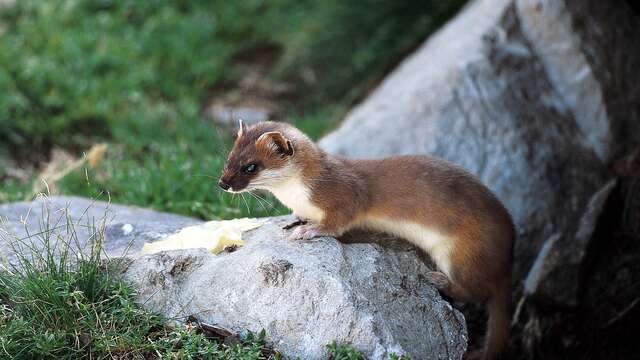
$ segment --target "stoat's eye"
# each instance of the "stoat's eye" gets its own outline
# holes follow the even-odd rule
[[[254,173],[257,171],[258,167],[256,164],[250,164],[246,166],[245,166],[243,170],[245,173],[250,174]]]

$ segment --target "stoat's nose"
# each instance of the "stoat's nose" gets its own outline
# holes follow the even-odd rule
[[[221,179],[220,179],[218,183],[218,184],[222,189],[226,191],[227,190],[230,188],[230,185],[225,182]]]

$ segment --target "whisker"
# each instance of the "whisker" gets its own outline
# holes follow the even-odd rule
[[[205,174],[190,174],[190,176],[195,177],[204,177],[216,180],[219,178],[211,175]]]
[[[262,200],[263,201],[268,204],[273,208],[274,207],[273,203],[270,202],[264,198],[255,193],[252,192],[252,191],[248,191],[257,198]]]
[[[249,191],[248,193],[256,199],[262,208],[266,213],[268,213],[268,209],[264,206],[263,202],[258,198],[253,193]]]
[[[247,210],[249,216],[253,216],[251,214],[251,211],[247,202],[245,198],[243,193],[240,193],[240,196],[243,200],[246,206]]]
[[[248,193],[256,199],[260,204],[265,211],[265,212],[269,212],[269,209],[275,209],[274,208],[276,207],[274,205],[265,199],[256,194],[251,191],[248,191]],[[265,206],[264,207],[265,202],[267,204],[269,208],[268,210]]]

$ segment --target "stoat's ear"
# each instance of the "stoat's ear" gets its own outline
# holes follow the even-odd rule
[[[240,119],[238,120],[239,126],[237,134],[237,137],[240,138],[246,131],[246,126],[242,120],[243,119]]]
[[[278,131],[273,131],[271,132],[267,132],[261,135],[256,141],[256,147],[261,148],[267,149],[268,151],[277,152],[281,154],[290,156],[294,155],[294,148],[292,142],[284,137],[282,133]]]

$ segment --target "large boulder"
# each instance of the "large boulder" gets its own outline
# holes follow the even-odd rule
[[[351,111],[339,128],[321,141],[321,146],[330,152],[358,158],[374,158],[398,154],[427,154],[439,156],[466,167],[492,189],[505,204],[515,219],[519,237],[515,247],[515,271],[518,278],[523,278],[544,241],[554,234],[563,234],[556,247],[572,241],[580,219],[591,196],[611,178],[608,165],[624,146],[640,140],[640,93],[636,90],[640,79],[640,27],[637,19],[623,1],[573,0],[475,0],[403,62],[366,100]]]
[[[94,223],[98,231],[104,229],[106,249],[111,256],[119,256],[128,248],[122,277],[138,291],[139,304],[180,322],[192,317],[203,323],[219,325],[237,332],[266,330],[270,341],[284,354],[293,358],[316,359],[326,358],[326,345],[333,341],[350,344],[362,351],[371,359],[387,359],[391,353],[411,355],[414,359],[461,359],[467,347],[467,332],[464,318],[425,281],[424,274],[429,270],[418,251],[407,244],[396,242],[384,247],[374,243],[342,243],[333,238],[321,238],[310,241],[289,241],[284,239],[283,225],[292,221],[291,217],[273,218],[259,228],[244,234],[245,245],[233,251],[215,255],[203,249],[179,250],[141,256],[140,249],[145,241],[159,240],[187,226],[202,223],[198,220],[139,208],[69,197],[54,197],[39,201],[0,205],[0,247],[10,259],[15,259],[8,241],[44,231],[59,246],[71,236],[66,223],[75,224],[80,245],[90,245],[94,231],[81,225]]]
[[[281,227],[292,218],[272,218],[267,224],[245,235],[246,245],[233,252],[215,255],[203,250],[168,252],[144,256],[136,260],[126,269],[125,278],[139,290],[139,296],[145,306],[174,318],[184,318],[190,315],[205,323],[222,324],[236,331],[247,329],[254,331],[266,330],[277,349],[289,356],[305,359],[327,359],[326,345],[333,341],[350,344],[362,351],[371,359],[387,359],[391,353],[407,354],[416,359],[460,359],[466,349],[466,328],[463,316],[440,296],[436,290],[425,282],[423,275],[428,270],[414,248],[395,248],[363,243],[343,244],[332,238],[321,238],[310,241],[286,241]]]

